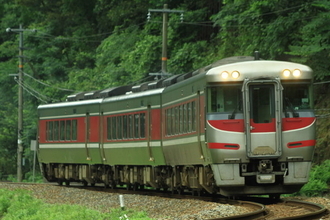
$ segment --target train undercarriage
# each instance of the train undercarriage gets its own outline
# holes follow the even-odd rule
[[[170,190],[173,192],[181,193],[185,191],[190,191],[199,194],[204,192],[211,193],[216,193],[217,191],[211,168],[208,166],[156,166],[143,166],[121,165],[112,166],[106,165],[68,164],[42,164],[43,176],[50,182],[56,182],[60,185],[64,184],[69,186],[71,182],[81,182],[84,186],[102,183],[106,187],[115,188],[119,186],[134,190],[140,189],[146,187],[151,187],[157,189],[161,189],[165,191]]]
[[[236,185],[224,185],[220,187],[216,184],[216,179],[211,166],[196,165],[192,166],[147,166],[117,165],[113,166],[105,165],[71,164],[59,164],[41,164],[44,177],[50,182],[56,182],[60,185],[70,185],[71,182],[80,182],[85,186],[89,185],[102,184],[106,187],[113,188],[124,187],[130,190],[136,190],[151,187],[158,190],[169,191],[180,194],[186,191],[199,195],[204,193],[213,194],[218,193],[227,196],[245,195],[266,194],[272,197],[278,197],[282,194],[288,194],[299,190],[303,184],[283,184],[283,175],[284,172],[274,172],[281,174],[276,176],[276,181],[272,183],[259,184],[250,178],[256,179],[256,175],[242,177],[246,180],[242,184]],[[281,166],[283,170],[285,166]]]

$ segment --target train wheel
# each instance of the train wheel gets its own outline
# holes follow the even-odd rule
[[[116,189],[116,185],[115,181],[110,181],[109,185],[111,189]]]
[[[269,194],[269,198],[271,199],[278,200],[280,199],[281,194]]]
[[[183,188],[179,187],[177,188],[177,192],[179,195],[183,194],[184,190]]]
[[[84,187],[88,186],[88,182],[86,181],[82,181],[82,183]]]
[[[63,185],[63,181],[61,180],[57,180],[58,185],[61,186]]]
[[[132,185],[133,191],[137,191],[139,188],[139,184],[137,183],[135,183]]]
[[[70,186],[70,181],[66,180],[65,183],[66,186]]]
[[[171,188],[171,193],[174,194],[175,194],[175,188]]]

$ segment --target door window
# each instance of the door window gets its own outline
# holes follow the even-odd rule
[[[271,123],[273,118],[275,118],[274,109],[274,92],[273,85],[251,85],[250,88],[250,92],[251,98],[250,96],[251,104],[251,116],[250,116],[254,123]]]

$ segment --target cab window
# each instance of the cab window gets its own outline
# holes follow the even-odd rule
[[[309,85],[305,85],[299,84],[300,85],[294,84],[285,84],[287,85],[283,85],[283,105],[284,109],[288,109],[292,108],[295,110],[304,109],[308,109],[312,108],[311,103],[312,105]]]
[[[219,86],[215,87],[212,87],[208,88],[208,112],[217,112],[222,113],[226,112],[226,113],[235,111],[236,112],[241,112],[242,110],[242,99],[241,86]]]

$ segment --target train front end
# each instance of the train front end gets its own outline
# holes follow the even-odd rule
[[[266,194],[274,196],[298,191],[308,180],[315,143],[315,118],[313,110],[312,85],[312,70],[307,66],[295,63],[276,61],[254,60],[223,65],[210,69],[206,74],[207,86],[206,141],[212,157],[212,168],[216,184],[222,195],[249,195]]]

